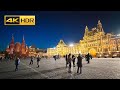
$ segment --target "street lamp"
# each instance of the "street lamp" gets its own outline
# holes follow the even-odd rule
[[[120,34],[116,35],[119,36],[120,36]]]
[[[70,53],[72,53],[72,47],[75,45],[72,43],[70,44],[69,45],[70,49]]]
[[[71,43],[69,46],[72,47],[75,45]]]

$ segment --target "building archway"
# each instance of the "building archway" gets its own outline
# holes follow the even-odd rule
[[[92,48],[90,50],[89,48],[89,53],[94,57],[96,57],[97,52],[96,49]]]

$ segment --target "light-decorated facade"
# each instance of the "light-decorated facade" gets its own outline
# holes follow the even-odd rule
[[[120,57],[120,35],[114,35],[111,33],[105,33],[104,31],[101,23],[99,19],[97,26],[98,27],[95,27],[90,30],[89,29],[86,25],[85,30],[85,31],[82,41],[81,39],[78,43],[74,43],[74,45],[72,46],[66,45],[63,40],[60,40],[60,41],[56,47],[54,48],[48,48],[47,50],[47,54],[48,56],[59,55],[63,56],[63,55],[71,53],[72,54],[76,54],[76,55],[80,53],[84,55],[88,53],[88,52],[93,56],[99,57],[104,55],[105,56],[106,54],[106,58],[108,56],[112,56],[119,55]]]
[[[11,57],[15,57],[15,55],[18,56],[27,56],[28,54],[28,48],[25,43],[24,36],[23,37],[22,43],[18,42],[15,43],[14,40],[14,38],[12,34],[12,39],[10,43],[6,49],[6,51]]]
[[[45,56],[46,52],[45,54],[42,50],[40,52],[39,48],[35,49],[37,48],[33,45],[32,45],[28,47],[25,42],[24,36],[23,35],[22,43],[18,42],[15,43],[14,40],[14,38],[12,34],[12,39],[10,43],[7,47],[6,50],[7,54],[12,58],[16,56],[21,57],[29,57],[34,56],[35,57],[39,55],[40,56]]]

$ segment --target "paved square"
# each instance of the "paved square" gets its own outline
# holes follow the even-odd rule
[[[19,70],[15,72],[15,68],[14,61],[4,61],[0,62],[0,79],[120,79],[120,58],[94,58],[90,61],[90,65],[89,63],[88,65],[84,58],[83,61],[83,63],[82,74],[77,74],[76,71],[77,71],[77,67],[72,67],[72,73],[68,73],[68,68],[65,67],[65,60],[64,58],[58,59],[56,61],[52,58],[48,58],[50,59],[41,59],[40,63],[40,67],[38,69],[37,67],[37,63],[35,58],[33,65],[29,65],[30,59],[21,60],[21,62],[19,66]]]

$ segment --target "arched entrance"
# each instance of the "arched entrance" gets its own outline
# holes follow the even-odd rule
[[[94,57],[96,57],[96,53],[97,53],[95,49],[93,48],[92,47],[89,51],[90,54]]]

